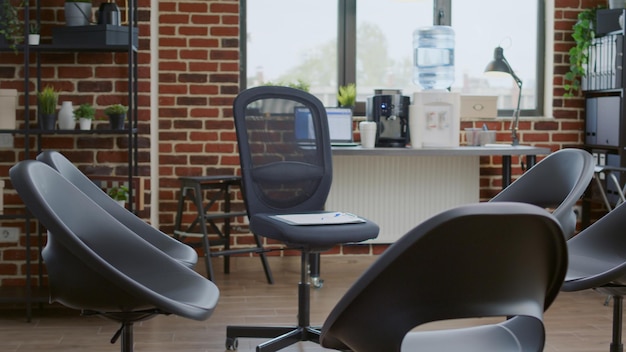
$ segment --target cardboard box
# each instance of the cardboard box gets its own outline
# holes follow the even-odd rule
[[[96,49],[105,48],[108,46],[113,46],[128,45],[129,27],[125,26],[107,25],[89,25],[87,26],[71,26],[57,27],[53,28],[52,35],[53,39],[52,43],[56,46],[78,49]],[[132,39],[134,47],[138,47],[138,29],[133,26],[133,35]]]
[[[13,89],[0,89],[0,130],[11,130],[16,129],[16,119],[17,97],[17,90]]]
[[[497,118],[497,96],[489,96],[467,95],[461,95],[461,119],[491,118]]]

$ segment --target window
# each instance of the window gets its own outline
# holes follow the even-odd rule
[[[494,48],[501,46],[510,65],[523,82],[522,115],[540,115],[542,111],[543,89],[544,1],[490,0],[242,0],[242,61],[245,80],[241,86],[248,87],[269,83],[295,84],[300,80],[310,84],[310,92],[319,97],[326,106],[335,106],[337,86],[355,82],[359,102],[374,93],[374,89],[387,88],[401,89],[404,95],[410,95],[421,88],[413,82],[413,31],[419,27],[437,24],[451,25],[455,32],[455,81],[450,89],[464,94],[497,95],[500,115],[511,116],[519,93],[512,77],[490,78],[483,76],[484,67],[493,59]]]

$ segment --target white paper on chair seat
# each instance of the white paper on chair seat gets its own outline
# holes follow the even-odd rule
[[[323,212],[321,213],[288,214],[282,215],[273,215],[271,217],[292,225],[326,225],[339,224],[362,223],[366,221],[353,214],[342,212]]]

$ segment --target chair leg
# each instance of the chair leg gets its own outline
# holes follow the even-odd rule
[[[622,323],[623,301],[623,297],[619,296],[613,296],[613,322],[612,341],[610,345],[610,352],[623,352],[622,333]]]
[[[320,330],[309,326],[310,322],[310,298],[309,267],[310,251],[303,250],[301,256],[301,277],[298,286],[298,325],[288,327],[236,326],[228,326],[226,333],[226,350],[236,350],[238,344],[237,339],[241,337],[248,338],[268,338],[272,339],[257,346],[256,352],[274,352],[301,341],[307,341],[319,343]]]
[[[132,352],[133,350],[133,323],[131,322],[127,322],[123,324],[122,333],[121,348],[121,352]]]

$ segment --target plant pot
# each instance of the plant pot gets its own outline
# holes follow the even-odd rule
[[[28,41],[29,45],[39,45],[40,41],[40,35],[38,34],[29,34],[28,37]]]
[[[92,120],[88,118],[79,118],[79,122],[80,130],[91,130]]]
[[[117,202],[121,207],[125,207],[125,205],[126,201],[124,200],[117,200]]]
[[[109,120],[110,128],[114,130],[123,130],[125,124],[126,114],[110,114],[112,115],[107,115],[109,116]]]
[[[55,130],[56,126],[57,115],[55,114],[39,114],[39,120],[38,118],[39,128],[42,130]]]
[[[90,24],[92,15],[92,7],[91,3],[66,2],[64,6],[65,14],[65,20],[67,26],[86,26]]]

